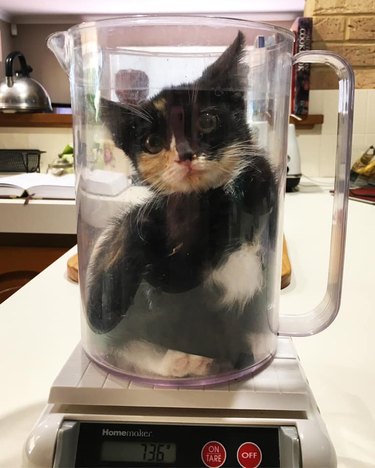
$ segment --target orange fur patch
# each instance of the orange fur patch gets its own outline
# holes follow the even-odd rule
[[[177,157],[177,153],[172,155],[170,151],[163,149],[162,151],[156,154],[141,153],[139,157],[138,164],[138,168],[140,173],[145,181],[152,186],[156,188],[160,188],[161,177],[163,173],[172,162]]]

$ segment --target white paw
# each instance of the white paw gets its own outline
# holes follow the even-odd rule
[[[174,350],[167,350],[163,348],[144,341],[134,341],[121,348],[113,349],[111,353],[116,366],[126,372],[131,374],[135,371],[140,376],[151,376],[176,377],[199,376],[208,375],[213,361],[213,359],[197,355],[190,354]]]
[[[201,376],[208,375],[213,359],[202,356],[190,354],[173,350],[168,350],[165,354],[160,364],[160,372],[162,375],[174,377]]]

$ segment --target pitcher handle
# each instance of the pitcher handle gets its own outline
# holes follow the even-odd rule
[[[337,142],[334,190],[332,224],[327,286],[323,300],[315,307],[306,313],[295,315],[280,314],[279,334],[293,336],[306,336],[315,334],[323,330],[330,325],[337,315],[339,309],[341,296],[345,245],[349,186],[349,175],[351,159],[352,131],[354,95],[354,74],[352,68],[345,59],[334,53],[327,51],[307,51],[296,54],[293,58],[293,64],[302,63],[312,63],[327,64],[335,70],[339,80],[339,96]]]

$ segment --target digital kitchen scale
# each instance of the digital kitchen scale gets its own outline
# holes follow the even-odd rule
[[[151,387],[110,374],[89,360],[79,344],[56,379],[51,389],[47,406],[26,442],[24,455],[25,466],[34,468],[89,467],[171,467],[215,467],[280,467],[285,468],[336,467],[336,455],[290,338],[279,338],[277,355],[269,366],[257,375],[246,380],[202,388],[171,388]]]

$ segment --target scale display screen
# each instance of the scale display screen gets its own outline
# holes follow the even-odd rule
[[[155,468],[161,467],[178,468],[221,468],[237,467],[250,468],[267,467],[280,468],[280,448],[279,427],[272,426],[210,425],[151,424],[117,423],[93,422],[76,422],[76,447],[74,457],[76,467],[84,468],[107,467],[138,468],[142,467]]]
[[[100,460],[107,461],[124,462],[163,463],[168,464],[175,463],[176,459],[176,444],[169,442],[134,442],[112,441],[107,440],[102,443]]]

